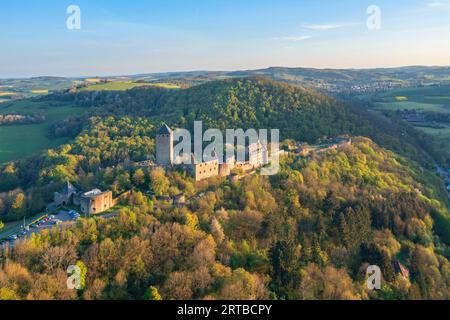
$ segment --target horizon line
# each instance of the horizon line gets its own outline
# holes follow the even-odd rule
[[[355,70],[353,71],[363,70],[367,71],[370,70],[391,69],[414,68],[450,68],[450,65],[427,65],[420,64],[416,65],[383,66],[371,67],[347,67],[343,68],[323,67],[292,66],[274,65],[263,67],[244,69],[193,69],[169,71],[148,72],[117,74],[89,75],[80,76],[60,75],[42,75],[20,76],[14,76],[6,77],[0,76],[0,80],[14,80],[38,78],[58,78],[73,79],[96,78],[106,78],[129,77],[168,74],[182,73],[223,72],[243,72],[264,70],[276,68],[291,69],[329,70],[342,71]]]

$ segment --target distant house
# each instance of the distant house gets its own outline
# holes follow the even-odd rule
[[[114,203],[112,195],[112,191],[107,191],[103,192],[97,188],[93,190],[82,194],[80,198],[80,202],[81,212],[86,215],[98,214],[108,210],[114,206]]]
[[[186,204],[186,198],[185,194],[181,193],[182,194],[176,195],[173,199],[173,205],[179,207],[180,207]]]
[[[396,273],[401,275],[404,279],[409,280],[410,274],[409,270],[402,264],[398,261],[394,261],[393,266]]]
[[[303,143],[298,146],[298,148],[294,151],[301,156],[305,157],[309,155],[311,153],[311,149],[307,143]]]
[[[62,206],[69,205],[74,203],[74,198],[76,195],[78,191],[71,183],[67,181],[64,185],[64,186],[59,192],[55,192],[54,195],[54,205],[57,207]]]

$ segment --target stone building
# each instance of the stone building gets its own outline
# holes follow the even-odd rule
[[[409,271],[403,264],[398,261],[394,261],[393,263],[394,271],[398,274],[402,276],[405,280],[409,280],[410,276],[410,272]]]
[[[186,195],[184,193],[180,193],[182,194],[176,195],[173,199],[173,205],[177,207],[181,207],[185,205],[186,203]]]
[[[103,192],[97,188],[93,190],[85,193],[81,195],[80,200],[80,204],[81,212],[86,215],[98,214],[108,210],[114,206],[114,203],[112,195],[112,191],[107,191]]]
[[[198,163],[194,163],[190,165],[187,165],[192,174],[192,175],[196,181],[200,181],[206,179],[220,175],[219,174],[219,162],[216,158],[216,160],[207,161],[207,162]]]
[[[183,164],[179,166],[190,172],[196,181],[200,181],[206,179],[218,176],[226,177],[230,175],[233,169],[238,168],[244,171],[249,171],[263,166],[269,164],[269,156],[267,148],[259,141],[245,148],[245,162],[237,162],[234,156],[224,163],[220,163],[219,159],[215,159],[208,161],[204,161],[196,160],[193,155],[184,155],[185,159],[191,157],[190,164]],[[174,148],[174,137],[173,130],[165,124],[159,129],[156,135],[156,166],[176,167],[175,163]],[[177,163],[183,162],[183,159],[177,159]]]
[[[174,161],[174,135],[172,131],[165,123],[156,134],[156,161],[158,165],[172,165]]]
[[[247,150],[248,156],[248,160],[249,164],[255,168],[261,167],[267,165],[269,162],[269,158],[268,153],[267,146],[263,145],[260,141],[257,142],[252,144],[248,146]]]
[[[54,203],[55,207],[70,205],[74,203],[74,199],[76,196],[78,191],[70,182],[66,182],[64,186],[59,192],[55,192],[54,195]]]
[[[307,143],[303,143],[301,144],[300,144],[296,150],[295,150],[297,154],[303,157],[310,155],[311,151],[311,150],[308,144]]]
[[[337,144],[337,148],[339,149],[347,147],[352,145],[352,139],[349,137],[341,137],[336,139]]]

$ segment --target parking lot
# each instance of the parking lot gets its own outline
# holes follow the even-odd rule
[[[20,232],[11,235],[6,239],[1,240],[0,245],[2,245],[8,242],[12,245],[16,241],[20,239],[30,237],[32,234],[41,232],[42,230],[49,229],[59,225],[66,225],[74,222],[80,218],[79,212],[74,211],[60,210],[55,213],[44,218],[35,223],[29,225],[24,229],[22,228]]]

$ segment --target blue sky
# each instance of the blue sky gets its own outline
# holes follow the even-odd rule
[[[157,72],[197,70],[230,70],[262,68],[272,66],[332,68],[360,68],[411,65],[450,65],[450,0],[265,0],[135,0],[129,1],[107,0],[15,0],[2,3],[0,14],[0,78],[47,75],[72,76],[97,76]],[[81,30],[66,29],[67,7],[73,3],[81,8]],[[381,29],[374,31],[367,28],[367,7],[374,4],[381,8]]]

